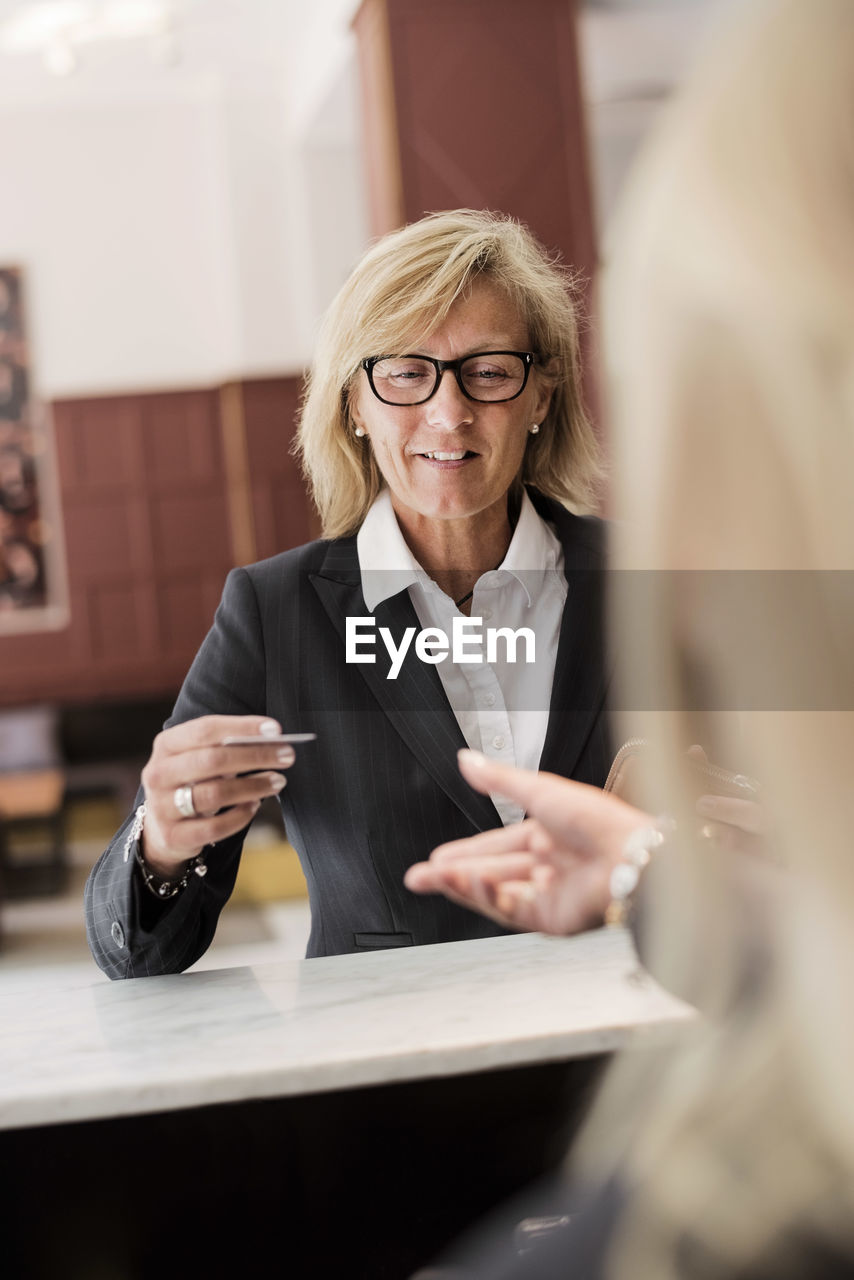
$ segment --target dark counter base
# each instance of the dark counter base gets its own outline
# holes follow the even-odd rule
[[[0,1157],[9,1189],[3,1197],[3,1272],[15,1280],[213,1280],[219,1277],[287,1277],[291,1280],[406,1280],[484,1213],[559,1164],[594,1092],[605,1058],[600,1058],[300,1097],[208,1107],[129,1118],[10,1131],[0,1134]]]

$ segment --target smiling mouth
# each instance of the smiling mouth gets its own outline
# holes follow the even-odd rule
[[[440,461],[456,461],[476,456],[472,451],[466,450],[459,450],[455,451],[440,451],[424,452],[418,455],[429,460]]]

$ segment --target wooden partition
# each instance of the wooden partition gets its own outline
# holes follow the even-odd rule
[[[0,638],[0,706],[46,701],[60,704],[174,694],[211,621],[229,568],[306,541],[317,532],[297,466],[290,451],[301,378],[281,377],[214,388],[58,401],[53,407],[69,575],[71,620],[64,630]]]
[[[560,252],[566,262],[590,274],[596,261],[590,175],[577,48],[574,0],[431,0],[364,0],[353,22],[359,45],[372,231],[378,235],[432,211],[457,207],[490,208],[522,218],[546,245]]]
[[[379,235],[438,210],[466,207],[499,211],[518,218],[581,279],[584,308],[591,319],[583,334],[586,402],[596,423],[602,426],[592,287],[597,260],[591,172],[579,59],[575,0],[409,0],[363,0],[354,20],[359,52],[366,172],[372,233]]]

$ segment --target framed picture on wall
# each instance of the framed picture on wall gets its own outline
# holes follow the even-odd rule
[[[0,266],[0,635],[60,628],[68,622],[67,586],[58,481],[50,418],[46,408],[33,394],[32,373],[25,321],[23,271],[18,266]]]

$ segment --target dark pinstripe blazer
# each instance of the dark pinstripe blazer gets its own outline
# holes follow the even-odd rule
[[[229,574],[215,621],[192,664],[168,724],[210,713],[271,715],[288,731],[315,731],[318,741],[299,747],[281,799],[288,837],[299,853],[310,892],[312,919],[308,956],[483,937],[504,932],[499,926],[438,896],[420,897],[403,886],[404,871],[440,843],[501,825],[492,801],[470,789],[457,770],[456,752],[466,745],[435,668],[409,652],[397,680],[386,680],[389,661],[383,645],[377,644],[375,665],[348,665],[343,658],[346,617],[367,615],[354,537],[333,541],[317,541]],[[167,903],[158,902],[142,885],[132,857],[123,861],[127,820],[94,869],[86,886],[87,931],[95,960],[112,978],[182,971],[205,952],[236,877],[244,833],[222,842],[208,858],[209,872]],[[597,785],[604,783],[612,756],[605,712],[606,675],[603,639],[603,524],[594,518],[580,518],[532,491],[535,507],[552,522],[563,545],[568,584],[541,768]],[[406,626],[420,626],[406,590],[377,606],[375,620],[399,638]]]

